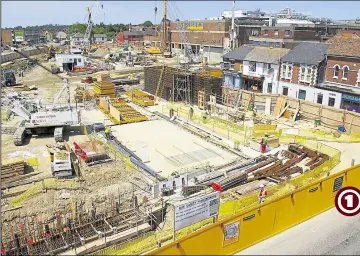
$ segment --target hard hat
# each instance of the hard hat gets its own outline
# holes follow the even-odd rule
[[[262,184],[261,183],[260,188],[264,188],[264,184]]]

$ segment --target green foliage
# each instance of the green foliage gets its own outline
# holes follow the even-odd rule
[[[68,30],[69,33],[74,33],[78,32],[80,33],[84,33],[86,32],[87,24],[78,23],[74,23],[76,24],[71,25]]]
[[[145,21],[142,25],[146,27],[150,27],[154,25],[153,24],[151,21]]]

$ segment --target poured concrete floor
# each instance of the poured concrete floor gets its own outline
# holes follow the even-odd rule
[[[153,120],[144,122],[121,125],[112,127],[112,131],[114,136],[142,159],[144,163],[164,177],[167,177],[175,171],[200,166],[207,162],[211,165],[220,165],[231,161],[237,158],[237,156],[222,149],[164,120]]]

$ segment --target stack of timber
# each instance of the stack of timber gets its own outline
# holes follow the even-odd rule
[[[115,92],[115,86],[111,81],[109,76],[105,74],[102,74],[99,80],[99,81],[94,82],[94,86],[93,88],[94,92],[100,96],[101,97],[107,97],[114,98],[116,97]]]
[[[129,105],[122,101],[118,101],[120,102],[113,102],[111,107],[110,108],[110,113],[113,117],[114,119],[118,120],[120,124],[131,123],[136,122],[147,121],[148,119],[146,116],[137,111]]]
[[[138,90],[137,90],[126,91],[125,95],[131,98],[133,102],[134,102],[142,106],[153,106],[154,104],[154,98],[153,96]]]
[[[21,175],[24,174],[24,170],[25,164],[24,159],[20,157],[15,158],[7,159],[2,162],[1,169],[1,182],[9,182],[15,179],[16,179],[16,177]]]

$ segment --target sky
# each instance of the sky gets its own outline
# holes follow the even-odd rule
[[[2,1],[1,5],[1,27],[29,26],[49,24],[54,24],[69,25],[76,22],[85,23],[86,14],[86,7],[94,6],[95,1]],[[340,1],[319,1],[236,1],[236,9],[241,9],[254,10],[259,8],[264,11],[277,11],[282,9],[288,7],[312,16],[319,18],[325,17],[338,20],[353,19],[360,17],[360,1]],[[99,8],[92,8],[99,10],[94,20],[96,24],[102,22],[106,24],[112,23],[139,24],[147,20],[158,23],[161,19],[163,14],[163,1],[102,1],[103,9]],[[168,1],[168,10],[170,19],[174,19],[178,18],[181,20],[200,19],[221,16],[223,10],[231,10],[232,6],[232,1]],[[156,18],[154,10],[155,6],[159,9]]]

